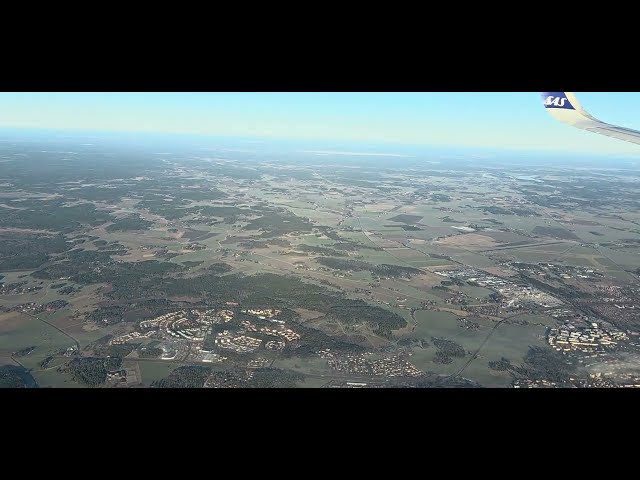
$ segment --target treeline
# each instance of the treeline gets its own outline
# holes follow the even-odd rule
[[[106,381],[107,375],[110,371],[118,370],[121,367],[122,359],[119,357],[99,358],[97,357],[82,357],[75,358],[68,364],[66,368],[70,373],[73,380],[86,386],[94,387],[102,384]]]
[[[418,215],[404,214],[400,214],[388,219],[390,220],[389,221],[405,223],[410,224],[414,224],[419,222],[423,217],[424,216]]]
[[[0,388],[34,388],[38,386],[35,380],[27,369],[23,367],[11,365],[0,366]]]
[[[79,291],[81,290],[76,288],[72,286],[66,286],[57,290],[58,293],[62,295],[68,295],[74,292]]]
[[[205,382],[211,373],[211,369],[209,367],[201,366],[183,366],[177,368],[170,373],[169,376],[158,381],[152,382],[151,387],[154,388],[199,388],[203,387]]]
[[[100,307],[90,314],[89,318],[95,322],[110,324],[120,322],[127,313],[133,310],[140,311],[140,315],[161,313],[175,303],[165,300],[172,297],[189,297],[201,299],[210,304],[223,304],[227,301],[237,301],[243,304],[268,305],[282,309],[307,308],[328,314],[344,323],[366,323],[380,336],[391,337],[391,331],[406,326],[404,318],[380,307],[372,306],[361,300],[350,300],[331,292],[323,286],[303,283],[299,278],[272,274],[220,276],[216,273],[225,273],[232,268],[224,263],[211,265],[210,269],[214,272],[191,278],[174,278],[169,274],[182,272],[184,267],[170,263],[162,263],[154,260],[132,263],[115,263],[107,252],[93,252],[74,250],[65,256],[72,261],[55,264],[32,274],[37,278],[50,278],[69,277],[76,283],[111,283],[112,289],[107,295],[120,303]],[[411,270],[404,267],[391,266],[392,272]]]
[[[94,226],[100,225],[112,219],[108,212],[97,210],[93,203],[85,203],[72,206],[64,206],[62,200],[40,201],[35,209],[14,209],[0,208],[0,225],[19,228],[58,231],[64,233],[72,232],[82,224]]]
[[[182,264],[185,267],[189,268],[196,267],[204,263],[204,261],[183,261]]]
[[[43,305],[44,309],[47,310],[58,310],[64,308],[70,304],[67,301],[59,299],[60,300],[54,300]]]
[[[293,357],[291,356],[303,357],[313,355],[320,350],[329,349],[337,354],[362,353],[365,349],[358,345],[340,340],[335,337],[328,335],[320,330],[298,324],[295,328],[296,332],[301,335],[300,339],[293,343],[288,343],[282,351],[283,357]]]
[[[10,233],[9,232],[0,234],[0,270],[15,270],[37,268],[50,259],[52,254],[60,253],[73,247],[73,244],[67,242],[66,238],[62,235],[49,236],[40,234],[28,234]]]
[[[270,305],[277,308],[286,309],[305,308],[322,312],[345,323],[366,323],[379,335],[389,337],[392,330],[405,327],[407,323],[403,317],[377,306],[372,306],[361,300],[352,300],[333,293],[323,286],[305,283],[298,278],[265,273],[251,276],[235,275],[220,276],[209,274],[191,278],[165,278],[160,287],[165,298],[175,296],[204,298],[208,304],[222,304],[226,301],[234,300],[246,305]],[[154,286],[143,283],[140,288],[144,290],[150,289]],[[131,291],[127,291],[127,296],[120,299],[128,298]]]
[[[558,287],[552,286],[537,279],[530,277],[523,273],[519,273],[522,280],[528,284],[539,289],[557,297],[567,299],[587,298],[591,297],[591,294],[578,290],[571,286],[562,285]]]
[[[229,272],[234,269],[228,264],[222,262],[218,262],[213,264],[208,267],[207,268],[208,271],[215,274],[220,274]]]
[[[343,238],[339,236],[337,232],[332,228],[328,226],[316,226],[315,229],[319,231],[329,238],[337,242],[344,242],[341,244],[345,247],[344,249],[354,248],[355,250],[355,245]],[[333,246],[336,247],[336,245]]]
[[[272,274],[261,274],[252,276],[229,275],[224,277],[208,275],[193,278],[173,279],[166,279],[163,285],[166,296],[185,296],[204,297],[211,301],[223,302],[229,300],[241,301],[245,305],[269,304],[279,308],[304,308],[322,312],[345,323],[366,323],[380,336],[389,337],[392,330],[406,327],[406,320],[399,315],[377,306],[372,306],[361,300],[352,300],[329,292],[325,287],[306,283],[295,277],[283,276]]]
[[[184,304],[179,302],[173,302],[164,298],[155,298],[157,299],[140,300],[113,305],[101,305],[93,311],[87,314],[86,318],[94,322],[110,325],[125,321],[126,316],[135,317],[130,320],[156,317],[166,313],[171,310],[178,310],[184,308]]]
[[[137,350],[137,352],[140,358],[156,358],[160,357],[163,353],[163,350],[159,348],[155,347],[141,347],[141,348]]]
[[[260,206],[256,206],[248,208],[242,208],[234,206],[188,206],[191,204],[182,198],[177,198],[170,202],[158,197],[148,197],[141,201],[138,206],[146,209],[151,213],[161,216],[168,220],[174,220],[193,215],[210,219],[218,218],[225,219],[225,223],[234,223],[245,218],[258,216],[264,212],[272,211],[272,209]],[[196,193],[192,193],[189,199],[198,201],[194,197]],[[210,200],[217,199],[209,197],[200,200]],[[223,194],[217,198],[222,198]]]
[[[565,356],[548,347],[529,346],[527,353],[524,358],[523,364],[519,365],[512,364],[510,360],[504,357],[497,361],[492,361],[488,362],[488,367],[493,370],[507,372],[516,378],[520,378],[535,381],[540,381],[544,380],[554,382],[560,384],[566,384],[570,382],[570,378],[576,372],[576,366],[568,362]]]
[[[525,358],[522,366],[511,368],[513,372],[529,380],[546,380],[558,383],[564,383],[568,382],[571,374],[576,370],[576,366],[567,362],[566,358],[561,354],[550,348],[530,346]]]
[[[93,351],[94,355],[101,357],[118,357],[123,358],[130,354],[134,350],[135,346],[131,344],[124,344],[106,345],[98,343],[94,345]]]
[[[453,357],[465,357],[465,351],[463,347],[457,343],[453,341],[439,338],[432,337],[432,342],[434,346],[446,354]]]
[[[509,210],[502,207],[496,206],[488,206],[484,205],[486,206],[479,206],[475,208],[482,210],[484,214],[485,213],[490,213],[496,215],[514,215],[514,213]]]
[[[374,274],[382,277],[401,278],[406,278],[423,273],[422,271],[416,268],[385,264],[381,264],[377,265],[357,260],[347,259],[326,258],[322,257],[315,260],[319,263],[333,269],[345,271],[368,271]]]
[[[118,323],[122,321],[124,315],[128,310],[127,306],[118,305],[113,306],[103,306],[99,307],[87,315],[87,319],[91,320],[91,321],[105,325],[110,325]]]
[[[296,246],[295,245],[294,250],[309,253],[315,253],[321,255],[339,257],[344,257],[348,256],[344,252],[331,248],[320,246],[313,246],[305,244],[300,244]]]
[[[157,289],[151,288],[159,278],[163,277],[166,273],[179,272],[185,270],[183,266],[167,262],[160,262],[156,260],[151,260],[139,262],[116,262],[111,259],[112,252],[80,251],[73,251],[65,256],[69,261],[61,262],[48,266],[33,273],[33,278],[46,279],[55,279],[66,277],[79,284],[111,283],[113,288],[112,296],[118,297],[122,295],[129,296],[145,297],[152,296]],[[154,282],[149,282],[150,287],[142,289],[143,280],[153,278]]]
[[[251,239],[249,240],[238,243],[238,246],[242,248],[249,249],[264,249],[269,248],[269,243],[265,241],[260,241]]]
[[[376,306],[371,306],[360,300],[342,300],[340,304],[332,307],[330,311],[327,315],[328,318],[334,318],[346,324],[363,323],[367,324],[373,331],[377,335],[387,338],[391,338],[393,329],[394,330],[406,327],[407,323],[403,317],[395,313]]]
[[[30,346],[15,352],[13,355],[13,356],[17,357],[21,357],[29,355],[36,347],[34,346]]]
[[[67,252],[61,260],[65,260],[64,261],[50,265],[34,272],[32,276],[39,279],[56,279],[64,277],[72,278],[77,283],[87,284],[104,282],[111,272],[104,268],[114,264],[110,252],[85,251],[80,249]]]
[[[139,214],[135,214],[127,217],[118,219],[113,223],[105,228],[107,232],[128,231],[145,230],[152,226],[154,222],[147,221],[141,218]]]
[[[315,231],[325,235],[330,239],[336,242],[330,247],[341,251],[355,251],[363,249],[367,250],[382,251],[382,247],[373,246],[369,244],[365,244],[341,237],[336,230],[331,227],[323,225],[314,225],[311,231]]]
[[[251,378],[247,381],[245,386],[248,388],[294,388],[299,382],[304,381],[304,375],[297,372],[272,368],[261,368],[253,370]]]
[[[432,342],[438,350],[435,355],[434,360],[436,363],[445,364],[449,364],[453,362],[453,357],[460,358],[465,357],[465,351],[462,346],[453,341],[439,338],[432,337]]]
[[[512,368],[512,365],[510,360],[504,357],[500,357],[502,358],[498,361],[489,361],[488,363],[488,367],[493,370],[498,371],[506,371]]]
[[[532,231],[533,234],[546,236],[568,240],[579,240],[581,239],[571,231],[564,228],[558,227],[540,226],[536,226]]]
[[[258,218],[250,221],[244,228],[246,230],[262,230],[260,237],[278,237],[289,233],[300,232],[310,232],[314,225],[303,218],[290,213],[285,213],[269,212]]]
[[[154,382],[151,386],[157,388],[201,388],[208,381],[208,386],[216,388],[295,388],[299,382],[304,381],[304,375],[291,371],[272,368],[260,368],[252,370],[232,369],[214,372],[211,368],[202,366],[184,366],[174,370],[164,379]]]

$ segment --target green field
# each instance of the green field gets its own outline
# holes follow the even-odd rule
[[[8,331],[0,330],[0,352],[8,353],[20,350],[32,346],[36,346],[44,352],[49,352],[74,345],[74,342],[66,336],[52,327],[40,321],[24,315],[20,315],[19,322]]]
[[[539,324],[543,327],[553,327],[557,325],[558,321],[552,317],[545,315],[521,314],[519,314],[509,318],[520,321],[526,321],[532,324]]]
[[[211,263],[219,258],[219,255],[212,251],[213,250],[205,249],[179,255],[170,259],[170,262],[178,264],[188,261],[202,261]]]
[[[59,372],[54,368],[47,370],[33,369],[31,373],[40,388],[46,388],[50,387],[59,388],[87,388],[73,380],[69,374]]]
[[[272,365],[273,368],[285,369],[307,374],[320,375],[326,375],[328,376],[333,372],[327,363],[327,360],[314,356],[312,357],[301,357],[283,358],[275,360]]]
[[[212,140],[163,153],[141,146],[129,151],[72,143],[53,151],[45,138],[31,143],[0,142],[0,156],[8,165],[0,198],[0,255],[2,292],[19,292],[21,288],[43,287],[35,293],[0,295],[0,305],[8,310],[21,304],[64,300],[69,304],[34,318],[13,312],[0,313],[0,362],[12,364],[11,353],[34,345],[35,351],[19,359],[42,386],[80,386],[54,368],[69,359],[58,357],[47,371],[39,368],[41,360],[78,342],[83,356],[91,353],[85,347],[104,336],[132,331],[141,312],[189,307],[186,302],[218,308],[226,301],[239,301],[238,311],[252,304],[281,308],[288,326],[302,335],[297,358],[295,339],[282,351],[260,350],[259,356],[274,360],[273,367],[305,374],[307,381],[297,383],[302,388],[320,387],[331,380],[349,380],[349,374],[334,371],[313,353],[323,344],[344,352],[364,350],[371,358],[405,354],[422,372],[446,376],[456,372],[485,386],[510,386],[511,374],[490,369],[489,364],[504,357],[519,366],[531,346],[545,347],[545,330],[557,324],[539,305],[523,304],[518,316],[507,307],[484,312],[504,319],[480,319],[463,305],[447,304],[458,290],[466,295],[467,303],[475,306],[495,292],[488,288],[455,284],[444,290],[437,272],[472,267],[518,282],[527,282],[514,262],[544,263],[591,268],[605,277],[584,279],[568,267],[569,278],[561,279],[561,267],[554,279],[527,273],[530,283],[545,279],[567,306],[591,317],[596,309],[603,322],[616,323],[622,312],[598,310],[598,303],[617,290],[597,287],[624,287],[625,302],[640,308],[639,276],[634,271],[640,267],[640,216],[635,169],[607,164],[605,169],[543,159],[520,162],[498,155],[487,158],[427,153],[414,146],[403,146],[409,158],[385,158],[385,154],[335,152],[291,149],[238,140]],[[194,356],[177,363],[130,358],[125,364],[139,367],[143,386],[166,377],[176,368],[196,361]],[[239,353],[223,364],[209,364],[212,369],[245,369],[255,354]],[[228,324],[210,328],[259,335],[238,316]],[[365,301],[373,307],[356,313],[336,311],[345,299]],[[285,306],[295,307],[316,332],[305,329]],[[64,296],[50,286],[57,283],[82,289]],[[144,343],[166,341],[170,334],[162,329]],[[231,272],[213,272],[207,267],[220,262],[230,265]],[[405,328],[388,331],[402,323],[383,310],[394,312],[407,321]],[[192,241],[207,247],[196,252],[184,248]],[[197,315],[190,314],[178,324],[191,326]],[[102,318],[118,323],[123,314],[128,321],[105,327]],[[527,326],[506,322],[526,319]],[[49,321],[71,337],[39,320]],[[402,268],[372,268],[383,264]],[[125,248],[118,255],[114,243]],[[474,233],[456,229],[470,226]],[[185,369],[186,378],[197,372]]]
[[[465,285],[466,286],[459,287],[459,290],[469,297],[470,297],[471,302],[475,301],[475,298],[479,298],[482,299],[487,297],[495,291],[493,290],[482,287],[478,287]]]
[[[466,350],[476,348],[493,326],[494,322],[483,320],[477,321],[480,325],[479,329],[474,331],[461,328],[458,321],[461,317],[449,312],[439,312],[431,310],[420,310],[415,313],[416,321],[416,329],[411,333],[410,337],[424,339],[430,342],[432,337],[443,338],[455,341],[463,346]]]
[[[511,249],[507,251],[503,250],[499,253],[505,254],[519,262],[530,263],[546,262],[548,263],[557,261],[559,253],[540,250],[520,249]],[[565,262],[568,257],[565,255],[561,257]]]
[[[438,374],[451,374],[458,371],[471,357],[469,352],[475,352],[495,326],[495,322],[484,320],[476,320],[479,325],[478,330],[468,330],[459,326],[456,315],[448,312],[421,311],[416,312],[417,328],[409,335],[414,338],[423,338],[431,344],[426,348],[416,347],[412,350],[411,362],[425,372],[432,372]],[[486,362],[494,359],[483,360],[484,357],[494,355],[491,350],[487,355],[488,347],[488,342],[481,351],[480,358],[474,360],[464,372],[462,376],[479,382],[484,385],[498,386],[511,384],[511,378],[500,372],[493,372],[488,369]],[[451,363],[445,365],[434,362],[438,350],[433,344],[432,337],[454,341],[465,349],[465,356],[461,358],[453,357]],[[522,356],[526,352],[526,348],[523,349]]]
[[[490,360],[498,360],[502,357],[509,359],[514,364],[521,363],[528,350],[529,346],[545,346],[548,348],[544,339],[546,328],[541,326],[531,324],[526,326],[509,324],[502,323],[494,332],[481,351],[482,356]]]
[[[115,325],[108,327],[104,327],[94,330],[88,331],[84,330],[80,327],[75,327],[72,329],[68,329],[64,331],[68,333],[76,339],[77,339],[81,346],[81,348],[87,345],[92,343],[106,335],[110,334],[119,327]]]
[[[150,386],[152,382],[157,381],[168,376],[171,372],[180,365],[169,362],[160,362],[142,361],[138,362],[142,378],[142,383],[147,386]]]
[[[297,387],[300,388],[319,388],[325,385],[329,380],[328,378],[324,377],[305,376],[305,377],[302,381],[298,382]]]

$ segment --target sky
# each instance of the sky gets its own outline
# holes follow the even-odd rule
[[[223,136],[267,137],[299,139],[352,140],[403,144],[562,151],[574,153],[588,152],[600,154],[640,155],[640,146],[579,130],[553,120],[545,110],[537,92],[169,92],[86,92],[26,93],[0,92],[0,127],[77,129],[136,132],[183,133]],[[640,130],[640,92],[576,92],[585,110],[603,121]]]

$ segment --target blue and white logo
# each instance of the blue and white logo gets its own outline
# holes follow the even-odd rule
[[[541,95],[545,108],[556,108],[571,109],[575,109],[571,104],[564,92],[542,92]]]

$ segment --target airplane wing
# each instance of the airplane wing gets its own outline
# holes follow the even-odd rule
[[[635,130],[610,124],[601,121],[591,115],[581,106],[573,92],[541,92],[543,103],[548,112],[556,119],[575,127],[633,143],[640,144],[640,131]]]

